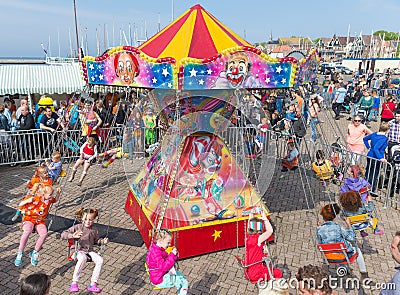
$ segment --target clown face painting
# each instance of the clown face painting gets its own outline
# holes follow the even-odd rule
[[[249,60],[248,56],[244,53],[240,52],[235,54],[231,55],[227,63],[226,70],[226,77],[229,82],[230,87],[233,88],[237,88],[241,86],[248,74],[248,73],[250,66]]]
[[[126,85],[131,85],[134,81],[134,77],[138,76],[139,74],[139,66],[138,62],[136,58],[132,53],[128,52],[123,52],[116,55],[114,59],[114,64],[116,76],[120,78],[121,82]]]

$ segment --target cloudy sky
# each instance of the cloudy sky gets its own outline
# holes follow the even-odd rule
[[[251,43],[266,41],[272,32],[274,38],[279,37],[302,36],[314,39],[318,37],[331,37],[334,33],[346,36],[350,24],[350,35],[369,34],[375,30],[399,31],[400,0],[338,0],[329,2],[316,0],[304,1],[293,0],[279,1],[253,0],[249,1],[197,0],[121,0],[117,1],[91,0],[76,0],[80,40],[87,46],[90,55],[97,55],[98,49],[96,33],[100,44],[100,52],[104,51],[104,28],[107,28],[107,41],[105,45],[111,47],[125,44],[124,32],[128,43],[134,38],[135,30],[138,40],[156,34],[160,22],[161,29],[171,22],[172,14],[176,18],[193,5],[200,4],[223,23]],[[44,57],[41,42],[52,56],[68,56],[72,48],[76,48],[73,9],[73,0],[0,0],[0,34],[1,38],[0,57]]]

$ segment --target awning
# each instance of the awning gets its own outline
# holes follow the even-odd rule
[[[53,94],[72,93],[83,88],[85,84],[84,80],[83,80],[80,67],[78,63],[69,63],[67,64],[56,64],[34,65],[0,65],[0,95],[13,94],[31,94],[35,93],[42,94]]]

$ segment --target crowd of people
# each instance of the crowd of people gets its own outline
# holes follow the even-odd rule
[[[355,228],[348,217],[360,214],[374,214],[373,198],[382,163],[392,160],[384,151],[400,144],[400,114],[393,96],[388,96],[382,105],[377,89],[369,89],[368,84],[351,86],[356,82],[355,78],[349,85],[330,83],[322,95],[314,94],[310,96],[312,89],[303,87],[295,90],[259,93],[261,100],[255,99],[258,94],[245,97],[245,109],[232,117],[232,124],[254,128],[255,132],[245,137],[247,156],[257,155],[266,145],[269,129],[288,136],[287,155],[282,162],[282,173],[298,169],[300,155],[299,148],[307,134],[308,125],[311,130],[310,141],[314,142],[318,139],[317,124],[323,123],[319,117],[323,105],[331,102],[335,117],[339,121],[346,96],[359,97],[350,110],[346,150],[352,154],[348,163],[344,163],[337,149],[332,149],[332,154],[327,156],[321,151],[317,151],[313,165],[316,176],[322,183],[335,182],[341,184],[339,202],[326,205],[321,209],[322,222],[316,227],[317,243],[345,242],[348,257],[358,254],[357,260],[362,278],[368,278],[367,268],[360,248],[353,245],[357,230],[363,238],[368,235],[362,226]],[[80,147],[79,156],[68,178],[72,182],[79,167],[83,165],[83,171],[78,184],[81,185],[94,159],[107,156],[108,161],[103,165],[104,169],[118,157],[127,157],[133,160],[134,150],[142,150],[158,142],[161,135],[155,131],[162,126],[152,106],[139,101],[114,103],[112,97],[108,99],[73,101],[69,104],[61,103],[57,112],[50,105],[32,115],[26,101],[22,100],[19,108],[13,112],[10,103],[0,104],[0,129],[11,131],[40,129],[52,135],[52,141],[57,140],[56,131],[81,130],[81,137],[85,140]],[[29,235],[36,229],[39,235],[34,250],[30,253],[31,265],[38,265],[40,250],[47,236],[46,220],[50,206],[58,200],[60,189],[54,197],[53,182],[57,181],[62,168],[60,152],[54,152],[51,160],[38,168],[34,176],[27,185],[29,192],[20,203],[17,215],[23,215],[23,231],[15,261],[16,267],[21,265]],[[77,220],[82,222],[63,232],[61,238],[79,240],[76,252],[77,261],[69,292],[79,292],[79,277],[86,262],[93,261],[95,266],[88,291],[96,293],[102,292],[97,285],[104,259],[93,250],[93,246],[108,244],[108,238],[100,238],[94,222],[99,212],[93,208],[82,208],[77,211]],[[162,288],[176,287],[179,294],[187,294],[188,282],[183,274],[173,268],[178,256],[178,250],[170,245],[173,236],[167,229],[154,231],[146,261],[152,285]],[[245,269],[245,277],[251,281],[277,279],[282,277],[282,271],[271,266],[257,263],[262,260],[264,244],[274,231],[268,219],[263,213],[260,217],[249,216],[246,238],[246,265],[252,265]],[[98,146],[108,137],[101,131],[115,124],[124,126],[122,133],[124,145],[101,152]],[[299,281],[312,273],[319,273],[318,278],[322,278],[327,274],[315,266],[306,266],[299,269],[298,276]],[[366,147],[369,151],[365,175],[362,168],[357,164]],[[378,120],[380,112],[382,122],[378,132],[372,132],[367,125],[369,121]],[[38,274],[43,285],[40,289],[47,295],[51,281],[42,274]],[[392,253],[399,253],[400,237],[397,233],[393,241]],[[21,289],[35,288],[28,277],[22,284]],[[303,294],[314,294],[311,290],[313,286],[299,286]],[[344,219],[347,229],[334,221],[339,216]],[[328,287],[322,287],[320,294],[331,294],[332,290]],[[373,233],[381,236],[384,231],[375,225]],[[6,109],[12,114],[9,122]],[[49,148],[44,152],[48,154],[54,151]],[[362,115],[358,110],[367,110]],[[393,254],[397,262],[400,258]],[[28,147],[30,142],[24,142]]]

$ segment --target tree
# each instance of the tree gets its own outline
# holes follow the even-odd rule
[[[384,31],[386,30],[381,30],[374,32],[373,36],[379,36],[385,40],[398,40],[399,36],[399,33]]]

